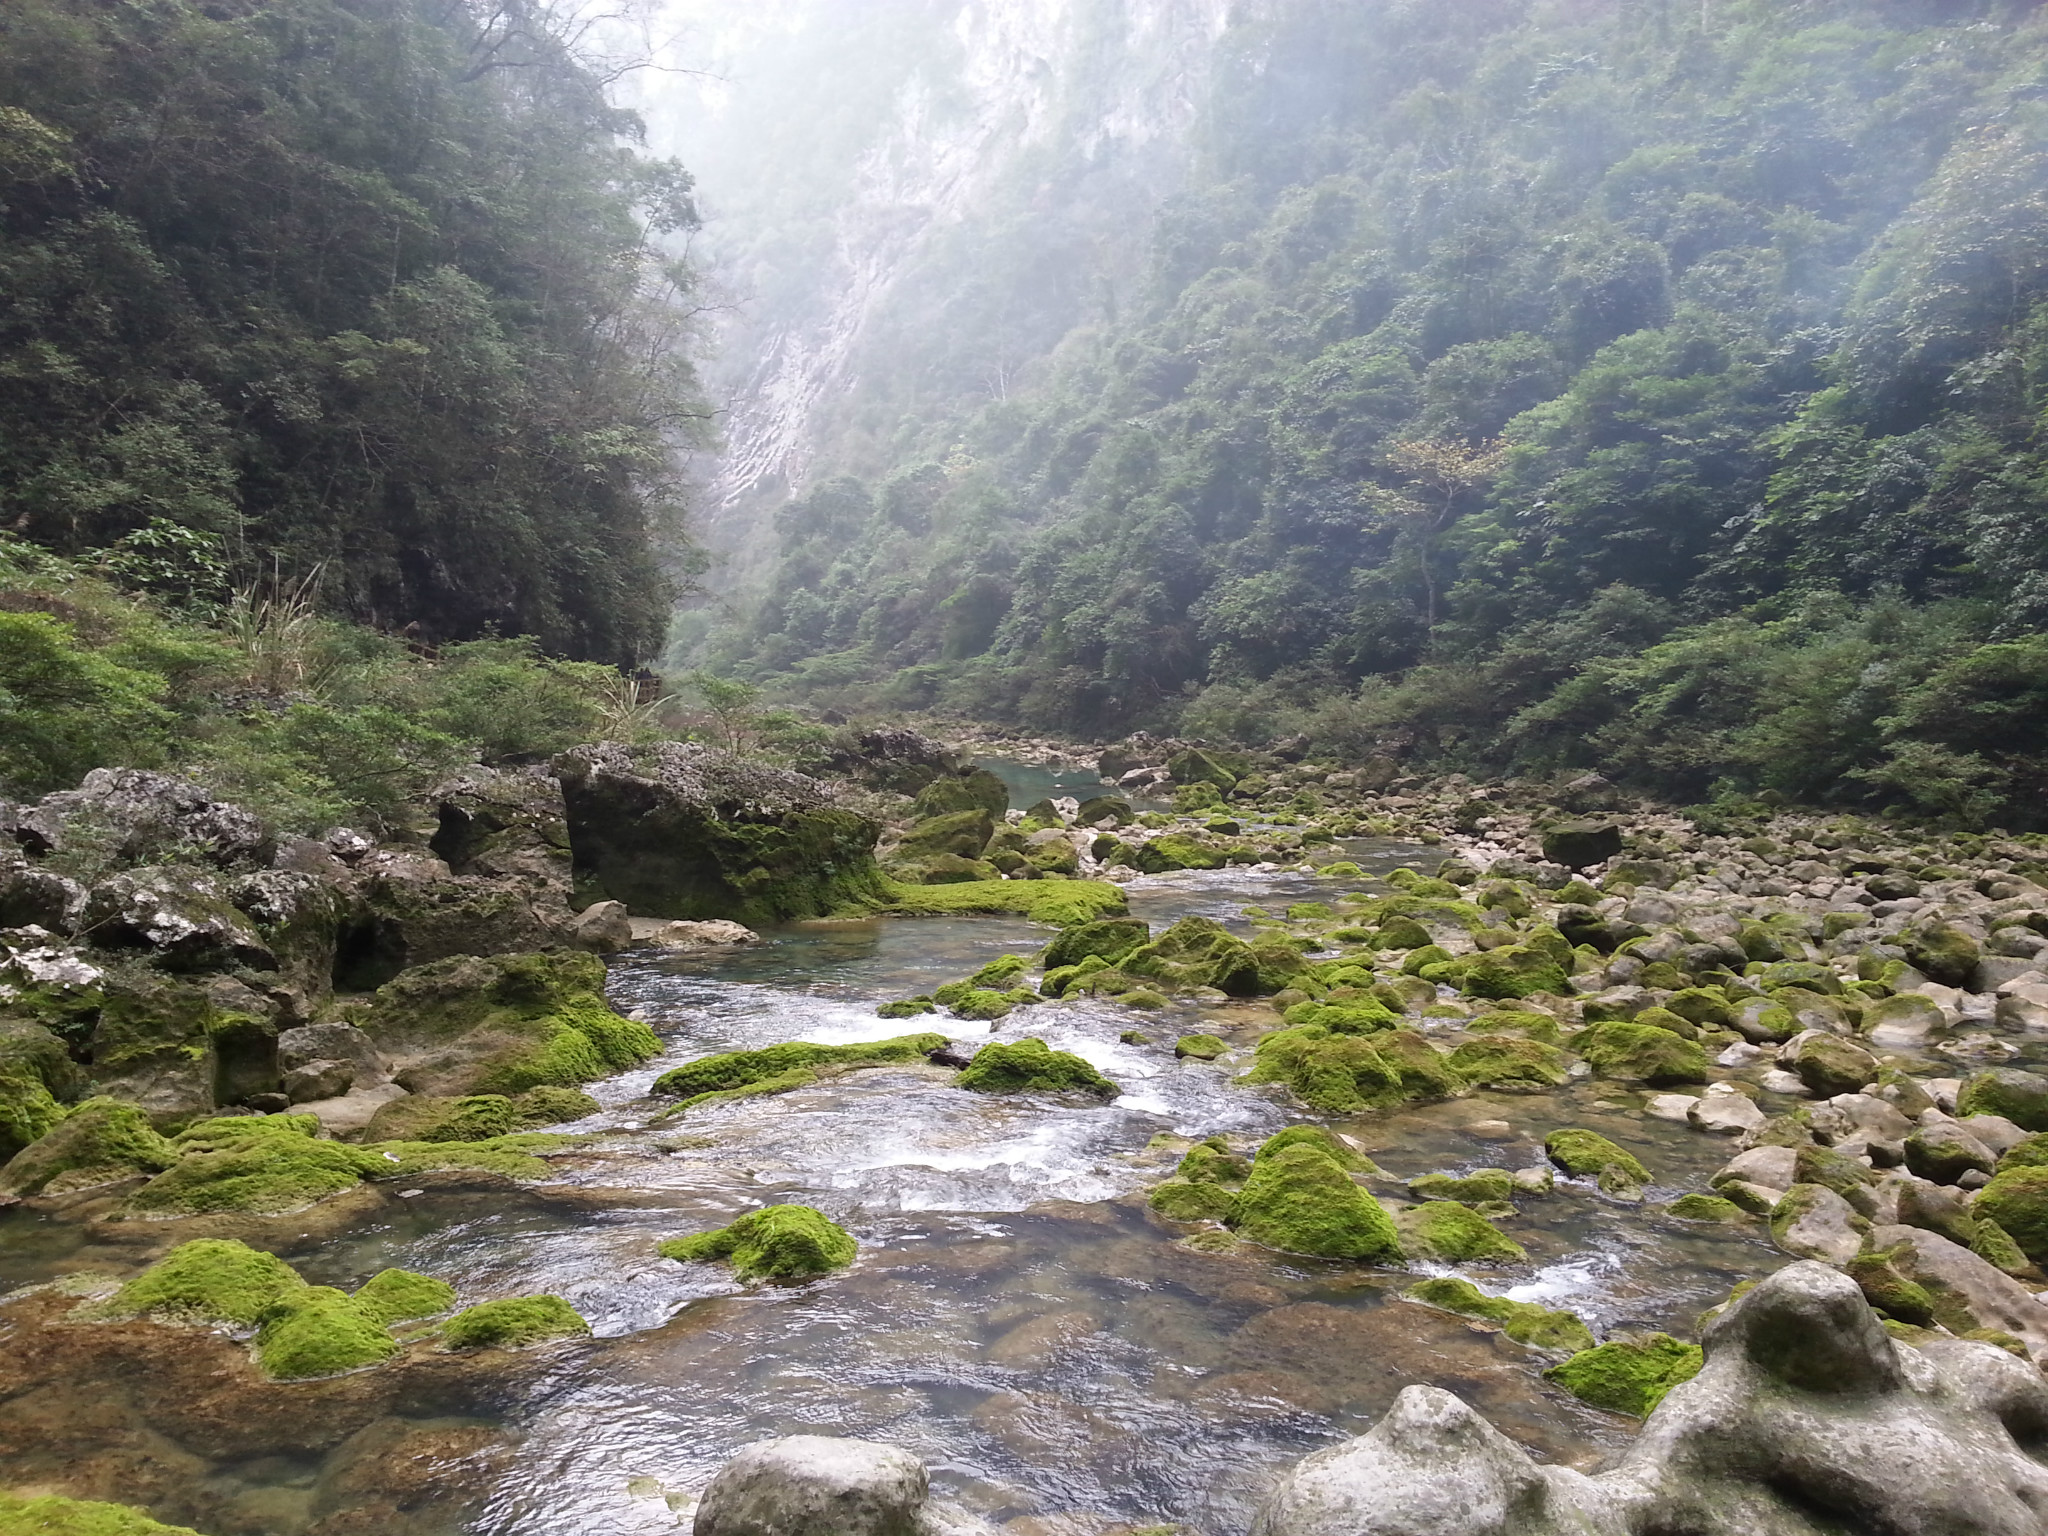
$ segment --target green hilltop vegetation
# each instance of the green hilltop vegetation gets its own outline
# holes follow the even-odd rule
[[[949,368],[992,310],[986,257],[1038,237],[1025,217],[944,246],[916,319],[866,366],[811,484],[775,515],[776,552],[762,590],[734,618],[686,623],[679,649],[823,706],[942,712],[1097,738],[1138,726],[1256,744],[1304,734],[1315,752],[1493,772],[1601,771],[1682,801],[1765,792],[2026,826],[2048,805],[2048,435],[2048,20],[2012,0],[1647,0],[1640,4],[1303,0],[1235,20],[1200,115],[1189,183],[1159,209],[1143,286],[1068,308],[999,394]],[[1019,310],[1042,316],[1084,286],[1056,262],[1004,262]],[[1084,217],[1063,206],[1043,221],[1070,232]]]

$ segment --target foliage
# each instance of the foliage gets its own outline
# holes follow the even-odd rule
[[[1908,808],[1962,822],[2040,823],[2040,638],[2048,628],[2048,436],[2048,109],[2029,89],[2048,52],[2039,8],[1885,0],[1596,7],[1420,7],[1330,0],[1245,12],[1220,41],[1186,187],[1155,212],[1150,277],[1106,310],[1042,291],[1051,234],[1007,225],[965,230],[913,276],[924,302],[877,315],[846,407],[823,426],[816,477],[776,513],[759,589],[688,631],[702,664],[840,708],[929,708],[1081,735],[1150,727],[1254,743],[1304,733],[1322,756],[1385,755],[1427,767],[1547,773],[1590,768],[1684,800],[1733,791]],[[992,284],[1032,314],[1035,337],[997,391],[948,373],[948,358],[987,353],[999,307],[966,301]],[[1055,219],[1116,219],[1117,182],[1058,181],[1033,161],[1039,200]]]
[[[8,528],[64,553],[103,551],[108,576],[198,613],[226,606],[229,570],[253,574],[258,550],[297,586],[317,570],[330,607],[431,641],[529,633],[551,651],[615,663],[637,661],[658,637],[667,585],[653,546],[672,514],[671,453],[699,414],[680,339],[692,277],[662,247],[696,222],[687,174],[630,148],[638,124],[605,101],[605,81],[547,8],[401,0],[291,0],[255,7],[19,0],[0,23],[0,281],[11,302],[0,328],[0,499]]]

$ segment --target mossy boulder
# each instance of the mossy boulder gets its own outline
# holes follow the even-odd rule
[[[588,1336],[589,1323],[560,1297],[545,1294],[484,1302],[455,1314],[441,1329],[442,1344],[452,1350],[480,1348],[520,1348],[557,1339]]]
[[[1710,987],[1692,987],[1679,990],[1666,1000],[1664,1008],[1697,1026],[1732,1030],[1736,1023],[1736,1010],[1719,989]]]
[[[1227,850],[1192,833],[1170,832],[1151,837],[1141,844],[1128,845],[1115,857],[1146,874],[1156,874],[1187,870],[1212,870],[1224,868],[1230,862]]]
[[[847,914],[878,911],[908,916],[1013,915],[1061,928],[1106,917],[1120,916],[1128,909],[1124,890],[1110,882],[1077,880],[982,880],[934,886],[888,883],[875,899],[845,904]]]
[[[1584,1128],[1566,1128],[1550,1133],[1545,1140],[1545,1150],[1552,1162],[1572,1176],[1597,1179],[1604,1191],[1611,1185],[1638,1191],[1652,1181],[1649,1170],[1631,1153],[1606,1137]]]
[[[1147,943],[1151,937],[1149,925],[1138,919],[1116,918],[1079,923],[1063,931],[1048,944],[1039,960],[1046,971],[1077,965],[1088,957],[1097,957],[1107,965],[1116,965],[1126,956]]]
[[[94,1311],[103,1317],[151,1317],[173,1322],[220,1323],[245,1328],[254,1326],[274,1307],[307,1284],[283,1259],[230,1239],[198,1239],[175,1246],[165,1257],[118,1290]]]
[[[1214,1035],[1203,1033],[1183,1035],[1176,1043],[1175,1054],[1177,1058],[1191,1058],[1203,1061],[1213,1061],[1226,1054],[1230,1048],[1227,1042]]]
[[[1514,1177],[1508,1169],[1484,1168],[1467,1175],[1425,1174],[1409,1182],[1409,1191],[1423,1201],[1448,1200],[1467,1204],[1508,1202],[1515,1192]]]
[[[977,808],[930,817],[916,823],[904,833],[891,859],[899,863],[916,863],[940,856],[950,856],[967,860],[979,860],[995,835],[995,823],[986,810]]]
[[[1544,830],[1541,836],[1542,853],[1546,860],[1575,869],[1586,869],[1620,855],[1623,845],[1622,832],[1618,824],[1593,820],[1574,820],[1556,824]]]
[[[1780,1064],[1790,1070],[1816,1097],[1827,1098],[1854,1092],[1875,1081],[1880,1065],[1873,1054],[1854,1042],[1830,1033],[1809,1030],[1799,1034],[1780,1055]]]
[[[1177,1177],[1155,1187],[1148,1196],[1148,1208],[1168,1219],[1181,1222],[1224,1221],[1232,1211],[1236,1196],[1231,1190],[1218,1183],[1200,1183]]]
[[[1962,1116],[1989,1114],[2002,1116],[2029,1132],[2048,1132],[2048,1076],[2011,1068],[1995,1068],[1972,1075],[1958,1092],[1957,1113]]]
[[[605,967],[597,956],[574,950],[532,954],[458,957],[405,970],[352,1010],[352,1019],[386,1056],[408,1059],[396,1078],[415,1093],[454,1097],[475,1094],[514,1095],[539,1086],[573,1086],[627,1070],[661,1053],[661,1041],[646,1025],[619,1015],[604,998]]]
[[[915,1017],[933,1013],[938,1009],[935,1001],[929,994],[886,1002],[877,1007],[877,1017],[895,1019]]]
[[[1369,1035],[1397,1027],[1400,1017],[1376,997],[1354,997],[1335,1003],[1312,1000],[1294,1004],[1285,1010],[1282,1018],[1289,1026],[1317,1026],[1332,1034]]]
[[[1545,1309],[1535,1305],[1487,1295],[1465,1279],[1447,1276],[1427,1279],[1401,1293],[1409,1299],[1462,1316],[1496,1324],[1509,1339],[1535,1349],[1570,1354],[1593,1350],[1595,1341],[1583,1322],[1572,1313]]]
[[[1233,1153],[1221,1138],[1212,1137],[1191,1147],[1181,1160],[1176,1170],[1177,1177],[1193,1182],[1228,1184],[1239,1183],[1249,1174],[1249,1164]]]
[[[1415,1099],[1451,1097],[1464,1086],[1449,1065],[1422,1036],[1407,1030],[1384,1031],[1370,1037],[1333,1033],[1322,1025],[1306,1025],[1278,1031],[1259,1040],[1249,1082],[1285,1083],[1307,1106],[1327,1114],[1347,1114],[1370,1108],[1385,1108]]]
[[[1009,808],[1009,795],[1007,787],[999,776],[985,768],[973,767],[962,772],[942,775],[934,779],[918,792],[913,806],[919,816],[926,817],[976,810],[984,812],[996,821],[1002,821]]]
[[[719,1053],[677,1067],[657,1078],[650,1092],[683,1098],[685,1107],[710,1100],[786,1091],[816,1083],[830,1073],[920,1062],[949,1043],[938,1033],[922,1033],[875,1041],[836,1045],[807,1042],[788,1042],[751,1051]]]
[[[353,1299],[358,1308],[384,1326],[436,1316],[451,1309],[457,1299],[454,1287],[436,1278],[397,1268],[388,1268],[375,1275],[354,1293]]]
[[[21,1196],[52,1195],[161,1172],[177,1161],[178,1149],[154,1128],[137,1106],[109,1098],[93,1098],[73,1109],[62,1121],[0,1169],[0,1192]]]
[[[365,1128],[365,1140],[403,1140],[433,1143],[479,1141],[506,1135],[525,1128],[511,1098],[503,1095],[477,1095],[458,1097],[411,1095],[383,1106]]]
[[[1512,1263],[1527,1259],[1526,1251],[1467,1205],[1452,1200],[1430,1200],[1401,1212],[1396,1223],[1408,1255],[1443,1263]]]
[[[787,1203],[752,1212],[724,1228],[662,1242],[657,1250],[665,1257],[683,1262],[729,1260],[738,1279],[801,1280],[848,1267],[856,1257],[858,1247],[852,1236],[812,1207]]]
[[[75,1098],[82,1082],[61,1041],[47,1029],[35,1023],[0,1017],[0,1162],[6,1161],[53,1130],[67,1114],[63,1099]]]
[[[1013,1043],[994,1043],[984,1046],[954,1080],[957,1087],[982,1092],[1080,1092],[1104,1099],[1114,1098],[1121,1090],[1084,1059],[1067,1052],[1052,1050],[1042,1039],[1028,1037]]]
[[[1687,1344],[1658,1332],[1638,1341],[1614,1341],[1580,1352],[1544,1373],[1545,1377],[1593,1406],[1640,1418],[1647,1417],[1672,1389],[1698,1374],[1705,1361],[1701,1347]]]
[[[1155,980],[1173,989],[1215,988],[1233,996],[1257,996],[1261,983],[1258,961],[1249,946],[1211,918],[1185,917],[1117,963],[1126,974]]]
[[[387,1165],[372,1149],[318,1139],[319,1123],[311,1114],[228,1117],[204,1122],[175,1138],[180,1158],[129,1197],[126,1208],[140,1215],[187,1216],[221,1212],[273,1215],[297,1211],[350,1188]]]
[[[1905,958],[1911,965],[1936,982],[1953,987],[1969,987],[1982,955],[1976,940],[1963,930],[1945,922],[1917,924],[1904,935]]]
[[[1568,990],[1568,972],[1550,952],[1536,946],[1506,945],[1471,956],[1456,964],[1455,984],[1468,996],[1496,999],[1519,999],[1542,993],[1561,994]]]
[[[1701,1193],[1690,1193],[1665,1207],[1669,1215],[1685,1220],[1715,1223],[1733,1223],[1746,1220],[1750,1214],[1733,1202],[1720,1196]]]
[[[1469,1084],[1514,1092],[1538,1091],[1563,1084],[1569,1077],[1564,1053],[1542,1041],[1511,1035],[1485,1034],[1462,1041],[1449,1058],[1450,1068]]]
[[[1171,754],[1166,763],[1168,773],[1177,785],[1204,783],[1212,785],[1226,794],[1237,786],[1238,777],[1208,753],[1196,748],[1190,748]]]
[[[339,1289],[322,1286],[304,1286],[284,1296],[264,1314],[255,1339],[258,1362],[268,1376],[288,1380],[330,1376],[375,1365],[397,1353],[400,1347],[384,1323]]]
[[[1574,1037],[1572,1044],[1600,1077],[1643,1082],[1652,1087],[1707,1082],[1707,1062],[1702,1046],[1663,1029],[1615,1019],[1594,1025]]]
[[[1249,1178],[1232,1207],[1228,1222],[1242,1237],[1280,1251],[1385,1264],[1399,1264],[1405,1257],[1392,1218],[1367,1191],[1359,1187],[1332,1153],[1309,1141],[1296,1141],[1255,1159]]]
[[[24,1497],[0,1492],[0,1536],[200,1536],[190,1528],[160,1523],[131,1506],[50,1496]]]
[[[1971,1210],[1979,1220],[1996,1223],[2036,1265],[2048,1266],[2048,1166],[2009,1167],[1995,1175],[1980,1193]]]

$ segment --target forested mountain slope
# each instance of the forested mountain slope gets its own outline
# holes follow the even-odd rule
[[[627,663],[649,654],[665,622],[668,589],[654,545],[671,512],[670,449],[693,415],[691,377],[674,340],[673,287],[690,279],[656,244],[695,221],[688,178],[677,165],[630,151],[634,121],[606,103],[604,79],[573,52],[574,29],[539,3],[474,6],[458,0],[11,1],[0,9],[0,527],[68,556],[111,550],[116,573],[178,586],[274,568],[295,583],[317,569],[328,606],[429,641],[528,634],[556,653]]]
[[[1095,310],[1008,382],[865,431],[858,454],[821,444],[809,485],[777,513],[773,579],[699,646],[703,654],[834,704],[942,708],[1080,734],[1149,726],[1256,739],[1303,730],[1338,748],[1525,771],[1593,764],[1685,798],[1769,788],[1803,798],[1863,799],[2014,822],[2040,817],[2048,721],[2048,29],[2035,6],[1919,0],[1711,0],[1704,4],[1544,0],[1274,0],[1241,8],[1220,40],[1191,144],[1193,179],[1157,216],[1145,293]],[[900,380],[850,382],[854,405],[907,394]]]

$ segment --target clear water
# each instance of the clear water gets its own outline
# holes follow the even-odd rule
[[[1413,1277],[1244,1250],[1206,1254],[1145,1212],[1142,1193],[1179,1155],[1155,1136],[1264,1135],[1302,1116],[1270,1092],[1236,1085],[1230,1065],[1176,1061],[1172,1041],[1197,1028],[1248,1046],[1259,1008],[1185,1005],[1148,1015],[1098,1001],[1020,1009],[993,1029],[944,1019],[879,1020],[875,1005],[964,975],[1003,952],[1032,953],[1048,935],[1018,920],[929,919],[800,925],[736,953],[622,956],[610,983],[616,1005],[648,1020],[669,1046],[661,1060],[592,1089],[603,1111],[570,1129],[598,1133],[538,1190],[425,1180],[417,1190],[378,1189],[345,1210],[213,1227],[282,1252],[315,1281],[351,1286],[394,1263],[451,1279],[468,1300],[546,1290],[565,1296],[593,1322],[593,1341],[553,1348],[510,1400],[473,1386],[394,1400],[387,1429],[460,1422],[501,1449],[488,1471],[430,1488],[380,1531],[515,1536],[673,1531],[691,1492],[745,1443],[798,1431],[885,1438],[925,1456],[943,1490],[996,1518],[1032,1517],[1028,1530],[1175,1521],[1218,1534],[1240,1532],[1273,1473],[1306,1452],[1367,1427],[1405,1384],[1424,1380],[1456,1390],[1541,1457],[1590,1464],[1626,1442],[1631,1428],[1544,1385],[1540,1359],[1495,1335],[1398,1299]],[[1564,1185],[1505,1225],[1532,1255],[1528,1264],[1468,1273],[1485,1287],[1579,1311],[1596,1328],[1686,1327],[1736,1280],[1782,1262],[1754,1230],[1703,1231]],[[927,1026],[978,1042],[1032,1034],[1089,1059],[1124,1089],[1104,1106],[960,1093],[937,1068],[857,1072],[795,1093],[700,1108],[662,1123],[645,1089],[661,1071],[704,1054],[789,1040],[873,1040]],[[1727,1145],[1632,1112],[1634,1097],[1584,1083],[1544,1097],[1481,1096],[1344,1125],[1393,1176],[1538,1163],[1548,1129],[1587,1124],[1634,1148],[1671,1191],[1701,1187]],[[862,1255],[850,1273],[802,1286],[741,1288],[720,1269],[661,1260],[654,1244],[779,1200],[812,1203],[856,1233]],[[187,1443],[206,1474],[155,1511],[221,1535],[326,1536],[352,1527],[288,1491],[333,1478],[319,1458],[217,1457]],[[0,1289],[83,1267],[128,1274],[182,1231],[0,1212]],[[1133,911],[1158,925],[1193,911],[1240,922],[1241,908],[1336,895],[1347,882],[1233,870],[1148,878],[1130,887]],[[135,1389],[102,1377],[51,1390],[117,1425]],[[11,1454],[0,1401],[0,1481],[63,1477],[54,1455]],[[1345,852],[1380,870],[1434,856],[1399,844],[1357,843]],[[1021,768],[1012,794],[1046,793]]]

